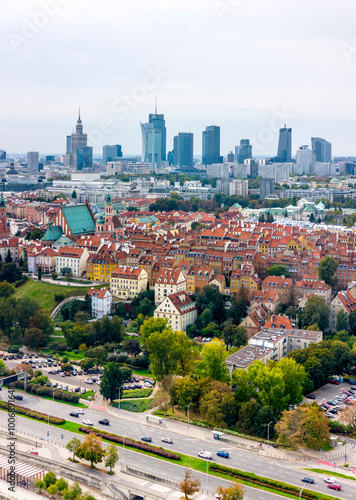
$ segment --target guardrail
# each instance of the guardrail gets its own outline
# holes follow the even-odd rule
[[[178,482],[162,476],[159,476],[153,473],[145,471],[141,469],[130,466],[123,466],[121,471],[127,474],[142,478],[165,485],[177,490],[180,490],[180,483]]]

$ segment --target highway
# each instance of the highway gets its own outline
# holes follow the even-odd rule
[[[93,421],[95,427],[139,440],[144,436],[152,436],[152,444],[159,446],[163,445],[167,449],[196,457],[199,451],[206,450],[211,452],[215,462],[286,482],[301,487],[305,485],[300,479],[306,475],[314,477],[316,484],[307,485],[308,489],[314,490],[333,496],[334,492],[327,487],[323,480],[323,476],[297,470],[293,468],[297,464],[269,458],[228,446],[223,447],[231,454],[229,459],[220,458],[215,454],[223,446],[216,441],[208,441],[171,432],[167,432],[164,428],[156,427],[143,423],[132,422],[126,419],[109,415],[102,410],[94,408],[85,410],[85,414],[78,418],[70,417],[69,413],[74,407],[24,394],[24,400],[16,403],[32,408],[31,409],[49,413],[80,424],[85,418]],[[164,471],[162,467],[163,462],[125,449],[123,461],[128,464],[132,457],[132,464],[143,469],[153,471],[159,474],[168,474],[176,479],[181,479],[182,473],[181,469],[173,464],[164,464]],[[47,437],[47,429],[51,440],[64,443],[68,442],[74,434],[65,431],[30,420],[18,417],[19,430],[28,432],[39,437]],[[341,480],[342,491],[336,492],[338,497],[347,500],[354,500],[356,488],[350,480]],[[109,427],[98,424],[98,420],[105,417],[111,421]],[[166,436],[172,438],[173,444],[162,443],[161,439]],[[1,393],[2,400],[6,400],[6,388]],[[305,463],[298,463],[297,467],[307,467]]]

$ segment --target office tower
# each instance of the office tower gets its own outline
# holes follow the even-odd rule
[[[93,148],[88,146],[84,146],[82,147],[78,147],[77,149],[76,160],[76,169],[77,171],[81,171],[86,168],[92,168],[93,156]]]
[[[6,161],[6,151],[2,150],[0,150],[0,163],[2,163]]]
[[[122,150],[122,149],[121,145],[106,145],[104,146],[103,147],[103,162],[105,166],[110,161],[114,161],[114,159],[123,157]]]
[[[211,165],[215,163],[223,163],[223,159],[220,155],[220,127],[212,125],[213,126],[207,126],[205,131],[203,131],[202,136],[202,163],[205,165]]]
[[[152,171],[158,169],[161,167],[162,139],[162,131],[154,128],[148,128],[147,143],[147,162],[151,164]]]
[[[234,162],[235,158],[234,153],[231,151],[230,150],[227,154],[226,162],[227,161],[229,163]]]
[[[169,151],[167,155],[167,161],[169,166],[175,165],[174,164],[174,150],[170,151]]]
[[[53,155],[47,155],[45,158],[46,162],[54,162],[55,160],[55,156]]]
[[[248,180],[237,179],[229,182],[229,194],[230,196],[234,195],[243,196],[245,197],[248,196]]]
[[[193,133],[180,133],[174,137],[173,162],[174,166],[187,167],[193,167]]]
[[[66,154],[71,154],[72,150],[71,152],[71,135],[67,135],[69,136],[66,136]]]
[[[279,134],[279,140],[277,157],[279,162],[290,162],[292,157],[291,155],[292,147],[292,129],[284,127],[280,129]]]
[[[275,183],[274,178],[264,178],[261,180],[260,189],[260,199],[263,200],[269,195],[274,193],[275,191]]]
[[[27,153],[27,166],[28,170],[38,172],[39,170],[39,153],[35,151],[33,151]]]
[[[235,147],[235,161],[240,164],[243,164],[246,159],[252,158],[252,145],[250,145],[250,143],[249,139],[241,139],[240,141],[240,145]]]
[[[148,123],[140,123],[142,138],[142,150],[141,161],[143,162],[147,162],[148,160],[148,130],[152,128],[152,124]]]
[[[316,137],[311,137],[312,152],[315,156],[315,161],[318,162],[331,162],[332,160],[332,147],[331,143],[322,138]]]
[[[149,123],[151,126],[153,128],[161,131],[161,161],[166,161],[166,128],[165,123],[164,114],[158,114],[157,111],[157,103],[156,101],[155,109],[155,113],[151,114],[149,114]]]
[[[301,167],[301,173],[309,175],[313,173],[314,169],[313,153],[311,149],[310,149],[308,145],[304,145],[299,147],[296,153],[296,161],[297,165]]]

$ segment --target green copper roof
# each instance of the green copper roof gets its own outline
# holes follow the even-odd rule
[[[56,241],[63,235],[62,230],[60,226],[53,226],[52,228],[51,224],[50,224],[45,234],[42,238],[41,241],[48,242],[46,241],[52,242]]]
[[[54,245],[57,246],[62,246],[60,247],[69,246],[73,246],[73,241],[71,241],[68,237],[63,234],[57,241],[55,241]]]
[[[89,209],[87,205],[78,205],[74,206],[62,207],[63,214],[65,217],[71,231],[74,236],[87,234],[95,232],[95,222],[93,219]]]

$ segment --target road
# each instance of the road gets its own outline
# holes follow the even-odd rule
[[[309,465],[272,459],[229,446],[222,447],[230,453],[230,459],[224,459],[216,456],[217,451],[222,448],[218,442],[195,438],[171,432],[167,433],[164,428],[156,427],[146,424],[133,422],[119,417],[109,416],[103,410],[96,408],[87,408],[83,416],[77,418],[69,416],[70,406],[48,400],[43,400],[34,396],[25,394],[23,401],[17,403],[32,409],[48,413],[80,424],[85,418],[93,421],[95,427],[139,440],[144,436],[152,436],[152,444],[162,446],[161,439],[166,436],[172,438],[173,444],[164,444],[164,448],[196,457],[199,451],[206,450],[211,452],[215,462],[258,474],[295,485],[299,487],[305,485],[299,480],[302,476],[312,474],[302,472],[292,467],[305,467]],[[125,464],[133,453],[133,463],[138,467],[163,474],[161,462],[146,456],[125,450]],[[39,437],[47,437],[48,426],[28,419],[24,422],[22,418],[18,416],[19,428]],[[337,496],[346,500],[354,500],[356,488],[351,481],[341,480],[342,490]],[[50,426],[49,431],[50,439],[64,443],[71,439],[72,434]],[[308,485],[309,489],[324,493],[333,494],[332,490],[328,489],[320,475],[313,475],[316,481],[315,485]],[[110,419],[110,427],[98,425],[98,420],[105,417]],[[169,470],[170,474],[177,470],[173,464],[166,465],[165,472]],[[5,388],[1,394],[2,399],[7,400]],[[180,469],[178,476],[180,480],[182,473]]]

